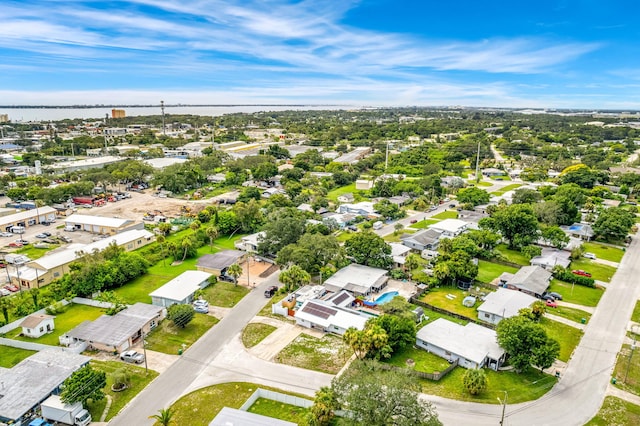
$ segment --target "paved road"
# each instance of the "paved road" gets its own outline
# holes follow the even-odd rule
[[[626,328],[635,304],[640,295],[640,288],[635,277],[640,276],[640,246],[637,239],[634,239],[622,261],[618,270],[600,301],[594,314],[587,325],[583,338],[575,351],[561,380],[551,391],[538,400],[527,403],[507,406],[505,425],[583,425],[597,413],[603,401],[616,360],[616,356],[624,340]],[[467,403],[428,396],[427,398],[434,401],[441,419],[445,425],[460,425],[464,424],[483,425],[497,425],[500,418],[500,407],[479,404]]]
[[[278,284],[278,273],[276,272],[265,280],[240,301],[238,305],[214,327],[185,352],[183,356],[157,378],[130,403],[117,417],[111,420],[109,424],[114,426],[149,425],[155,423],[147,417],[154,414],[159,410],[169,406],[184,393],[218,355],[222,350],[244,327],[260,310],[267,302],[263,294],[264,290],[269,286]]]

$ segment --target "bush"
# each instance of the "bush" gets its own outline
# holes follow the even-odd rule
[[[593,288],[595,288],[595,280],[592,278],[578,275],[574,274],[570,271],[565,268],[558,266],[554,268],[553,274],[554,278],[564,281],[571,284],[575,284]]]
[[[67,308],[63,303],[59,301],[47,307],[45,310],[48,315],[57,315],[61,314],[65,312]]]
[[[194,309],[191,305],[181,304],[175,304],[168,308],[168,313],[167,318],[171,320],[176,327],[184,328],[192,320],[195,315]]]

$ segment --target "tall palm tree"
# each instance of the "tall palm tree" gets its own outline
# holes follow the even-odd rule
[[[156,238],[156,242],[160,244],[161,248],[161,253],[163,264],[163,268],[165,265],[165,255],[164,244],[166,240],[166,238],[162,235],[158,235]]]
[[[219,233],[219,229],[214,225],[211,225],[205,229],[205,232],[209,240],[210,246],[210,251],[212,251],[213,241],[218,237]]]
[[[158,423],[162,426],[169,426],[172,422],[173,413],[170,407],[165,409],[160,409],[157,414],[155,414],[151,416],[149,416],[149,419],[155,419],[157,423]]]
[[[237,263],[234,263],[227,268],[227,274],[233,277],[235,285],[237,286],[237,283],[238,277],[242,275],[243,271],[243,270],[242,266]]]
[[[193,239],[190,237],[185,237],[181,242],[181,246],[184,251],[182,261],[184,261],[185,260],[189,250],[193,247],[194,243]]]
[[[14,298],[10,297],[4,297],[0,298],[0,313],[1,311],[4,318],[4,321],[7,325],[9,322],[9,310],[13,308],[15,306],[14,302]]]

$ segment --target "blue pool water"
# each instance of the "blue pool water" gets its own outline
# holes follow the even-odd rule
[[[378,297],[375,301],[378,304],[383,304],[388,302],[392,300],[395,296],[399,295],[399,292],[395,291],[391,291],[393,292],[387,292]]]
[[[583,226],[579,225],[573,225],[568,228],[571,231],[578,231],[582,230]]]

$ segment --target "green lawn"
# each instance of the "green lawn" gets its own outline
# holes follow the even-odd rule
[[[419,325],[418,323],[418,329],[434,321],[439,318],[443,318],[461,325],[466,325],[469,321],[462,320],[443,313],[436,312],[430,309],[426,308],[422,308],[427,319],[423,320]]]
[[[526,372],[518,374],[511,371],[496,372],[489,369],[484,369],[488,380],[488,388],[479,395],[473,396],[468,393],[462,384],[466,369],[458,366],[438,382],[425,379],[421,379],[423,393],[436,395],[451,399],[494,404],[498,404],[498,398],[503,399],[505,389],[509,392],[509,403],[513,404],[538,399],[552,388],[558,380],[553,376],[542,373],[535,369],[531,368]]]
[[[5,368],[11,368],[17,364],[21,361],[34,354],[35,351],[26,350],[12,347],[8,346],[0,345],[0,367]]]
[[[613,375],[617,379],[615,386],[621,389],[636,395],[640,395],[640,352],[636,350],[632,351],[631,345],[624,344],[618,355],[616,364]]]
[[[146,337],[147,345],[147,349],[174,355],[178,353],[183,344],[188,348],[212,327],[220,321],[212,316],[196,313],[192,321],[183,328],[178,328],[168,319],[163,320],[158,327],[154,330]]]
[[[563,296],[563,301],[590,307],[596,307],[605,290],[601,288],[592,288],[584,286],[570,284],[556,279],[552,279],[548,292],[557,292]],[[638,314],[640,315],[640,310]]]
[[[441,220],[435,219],[425,219],[409,225],[410,228],[420,229],[424,229],[427,228],[432,225],[439,222]]]
[[[496,195],[502,195],[507,192],[518,188],[523,185],[521,184],[510,184],[496,191],[491,192],[491,194]]]
[[[52,332],[37,339],[17,335],[21,333],[21,328],[11,331],[6,337],[14,339],[43,344],[57,346],[59,345],[59,337],[74,328],[85,320],[94,320],[104,314],[105,310],[85,305],[75,304],[70,304],[64,313],[56,315],[54,321],[55,328]]]
[[[28,256],[30,259],[34,260],[41,257],[51,250],[55,248],[59,247],[59,244],[49,244],[50,248],[44,249],[36,248],[31,244],[23,247],[17,250],[16,253]],[[36,243],[40,241],[35,241],[32,243]]]
[[[479,266],[477,280],[484,283],[489,283],[500,276],[504,272],[514,273],[517,272],[518,268],[513,267],[482,260],[479,260],[478,265]]]
[[[483,187],[488,187],[493,186],[493,183],[487,182],[482,180],[478,182],[474,182],[476,186]]]
[[[351,231],[345,230],[343,231],[341,231],[336,238],[338,241],[339,242],[345,242],[355,235],[356,233]]]
[[[580,324],[582,319],[585,319],[587,324],[592,314],[585,311],[568,307],[559,306],[556,308],[552,308],[548,307],[547,310],[548,313],[562,317]]]
[[[637,301],[632,314],[631,320],[635,322],[639,322],[640,324],[640,301]]]
[[[203,292],[203,298],[207,300],[211,305],[223,307],[234,307],[250,290],[243,286],[237,286],[232,283],[226,282],[217,282],[206,287]]]
[[[619,263],[621,260],[625,252],[620,248],[607,246],[599,243],[591,242],[584,242],[583,247],[585,252],[589,252],[595,254],[597,258]]]
[[[576,346],[578,345],[582,335],[582,331],[576,328],[546,318],[542,318],[540,324],[545,330],[548,336],[558,341],[560,345],[560,353],[558,357],[561,361],[567,362]]]
[[[454,219],[458,218],[458,212],[455,210],[447,210],[445,211],[432,216],[433,219]]]
[[[606,396],[603,404],[596,416],[589,421],[585,426],[599,426],[622,425],[627,425],[640,424],[640,406],[628,402],[612,396]]]
[[[351,349],[342,340],[342,338],[329,334],[324,335],[321,339],[302,333],[276,356],[275,361],[280,363],[331,374],[337,374],[352,354]]]
[[[607,265],[603,265],[584,258],[582,258],[577,260],[573,260],[570,265],[570,269],[578,269],[583,270],[592,274],[592,279],[609,283],[616,270],[616,268]]]
[[[445,370],[449,365],[448,361],[436,355],[419,348],[412,346],[410,346],[393,353],[392,357],[385,362],[398,367],[407,367],[406,361],[409,359],[413,360],[415,364],[413,368],[414,370],[426,373],[430,373],[439,372]]]
[[[431,288],[420,300],[439,308],[471,318],[477,318],[477,308],[482,302],[478,299],[476,302],[475,306],[470,308],[463,305],[462,301],[469,293],[453,287]],[[452,295],[456,298],[448,298],[447,295]]]
[[[252,406],[248,410],[249,412],[286,421],[292,422],[298,424],[306,424],[305,419],[308,412],[308,409],[293,405],[284,403],[269,399],[262,398],[258,398]]]
[[[104,392],[111,397],[112,402],[106,418],[107,422],[112,418],[155,378],[159,374],[151,369],[146,373],[144,368],[117,361],[102,361],[92,360],[91,364],[93,368],[100,371],[104,371],[107,375],[107,385]],[[112,376],[114,372],[123,368],[129,373],[131,386],[124,391],[114,392],[110,389],[113,383]],[[88,403],[86,408],[90,411],[94,421],[98,421],[103,412],[106,405],[106,399],[96,403]]]
[[[208,425],[223,407],[240,408],[255,391],[258,387],[263,389],[270,390],[292,395],[294,394],[271,387],[249,383],[239,382],[231,382],[211,386],[199,389],[182,397],[175,402],[171,407],[174,413],[172,425]],[[295,395],[303,397],[302,395]]]
[[[356,190],[356,186],[355,182],[352,184],[337,188],[329,192],[328,193],[326,198],[332,202],[337,203],[337,197],[341,195],[349,193],[353,193],[353,194],[356,199],[358,195],[362,195],[362,191]]]
[[[399,232],[395,235],[392,233],[382,238],[387,242],[401,242],[401,238],[400,237],[404,234],[412,234],[416,232],[416,230],[411,228],[404,228]]]
[[[255,346],[263,340],[269,335],[277,329],[277,328],[271,325],[260,323],[250,323],[243,329],[242,336],[242,342],[246,348],[250,348]]]
[[[495,251],[507,260],[507,261],[524,266],[530,265],[529,259],[524,255],[518,251],[514,250],[508,248],[506,244],[499,244],[495,249]]]

